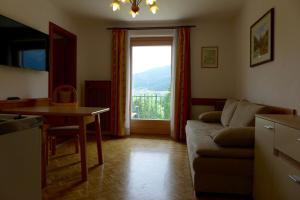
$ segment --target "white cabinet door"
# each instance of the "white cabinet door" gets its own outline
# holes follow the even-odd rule
[[[3,135],[0,135],[0,200],[18,200],[22,199],[31,200],[42,200],[41,179],[41,132],[40,128],[34,128]]]
[[[300,170],[299,163],[297,163],[293,161],[291,162],[287,160],[282,157],[277,157],[273,160],[275,160],[274,165],[274,190],[273,188],[274,194],[274,200],[299,200],[300,198]]]
[[[272,200],[273,198],[272,192],[273,184],[273,156],[273,150],[274,128],[274,124],[273,122],[256,117],[255,138],[255,155],[254,160],[255,158],[254,165],[254,200]]]

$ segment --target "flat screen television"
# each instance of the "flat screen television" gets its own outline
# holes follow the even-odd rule
[[[25,25],[4,16],[0,15],[0,65],[10,66],[14,67],[23,68],[41,71],[48,71],[49,62],[48,61],[48,39],[48,35]]]

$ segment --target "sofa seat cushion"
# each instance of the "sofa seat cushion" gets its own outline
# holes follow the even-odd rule
[[[254,124],[255,114],[262,113],[264,112],[265,108],[265,106],[260,105],[256,104],[246,101],[240,101],[236,109],[230,122],[229,127],[243,127],[254,126]]]
[[[198,147],[196,151],[199,156],[204,157],[226,158],[240,158],[249,159],[253,158],[253,148],[230,148],[222,147],[216,144],[210,136],[202,136],[198,141],[194,141],[198,144],[194,145]]]
[[[216,131],[221,130],[219,129],[225,128],[219,123],[207,123],[202,121],[196,120],[189,120],[188,119],[186,128],[191,132],[201,135],[209,135]]]
[[[232,158],[253,158],[253,148],[232,148],[222,147],[216,144],[211,136],[213,132],[220,130],[224,128],[222,125],[206,123],[199,121],[189,120],[187,126],[186,125],[187,143],[190,156],[195,158],[200,156],[203,157],[209,157]]]
[[[188,121],[186,128],[187,149],[193,183],[194,188],[196,192],[211,192],[218,193],[241,194],[251,194],[252,190],[253,156],[253,148],[232,148],[222,147],[215,144],[210,134],[224,128],[221,124],[212,124],[199,121]]]

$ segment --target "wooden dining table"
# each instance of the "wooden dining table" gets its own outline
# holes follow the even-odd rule
[[[47,129],[45,128],[48,127],[48,123],[50,119],[62,117],[68,117],[73,119],[78,122],[79,130],[79,138],[81,166],[81,171],[82,181],[88,181],[87,153],[86,155],[86,125],[93,122],[95,123],[95,129],[98,157],[98,162],[101,166],[103,163],[102,144],[101,143],[102,140],[101,131],[100,114],[106,112],[110,110],[109,108],[93,107],[66,106],[35,106],[33,107],[21,107],[5,109],[0,110],[3,113],[11,114],[30,115],[39,115],[44,117],[44,124],[43,129]],[[46,135],[46,130],[42,130],[42,165],[41,169],[42,173],[42,187],[46,186],[47,181],[46,166],[47,159],[46,157],[48,149],[46,149],[46,144],[47,140]]]

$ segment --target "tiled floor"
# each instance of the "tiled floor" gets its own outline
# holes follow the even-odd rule
[[[49,159],[48,174],[48,185],[44,190],[44,199],[52,199],[75,200],[79,199],[102,200],[196,200],[192,187],[192,183],[189,169],[186,146],[168,139],[142,138],[127,138],[125,139],[107,139],[103,141],[103,151],[105,164],[101,166],[96,165],[97,163],[96,145],[93,139],[88,139],[88,149],[89,181],[84,183],[80,182],[80,167],[78,154],[73,154],[74,150],[72,143],[66,143],[57,149],[57,155]],[[224,200],[224,197],[200,197],[199,200]]]

